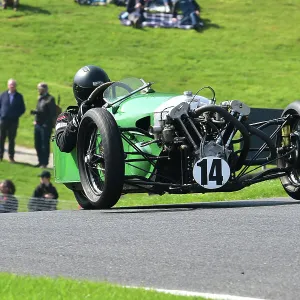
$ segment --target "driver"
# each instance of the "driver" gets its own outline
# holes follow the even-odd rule
[[[78,70],[74,77],[73,84],[73,93],[77,103],[77,105],[79,108],[83,101],[87,100],[90,95],[95,89],[97,87],[102,84],[110,81],[109,77],[103,69],[99,67],[91,65],[86,66]],[[55,128],[56,132],[55,134],[56,142],[61,152],[71,152],[76,145],[77,139],[77,135],[80,121],[80,117],[77,113],[78,109],[76,106],[76,109],[66,111],[60,114],[57,118]]]

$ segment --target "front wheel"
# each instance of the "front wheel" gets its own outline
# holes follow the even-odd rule
[[[84,192],[82,191],[73,190],[74,195],[77,202],[81,208],[88,210],[94,209],[95,208],[92,204],[87,198]]]
[[[77,157],[81,183],[86,197],[95,208],[102,209],[110,208],[117,203],[121,195],[123,187],[125,166],[123,146],[119,129],[115,120],[111,114],[106,110],[102,108],[95,108],[89,110],[82,118],[78,134],[77,147]]]
[[[296,101],[288,106],[286,110],[284,111],[282,116],[292,115],[292,116],[284,127],[283,130],[284,134],[280,133],[277,140],[277,147],[281,147],[283,146],[288,147],[288,143],[290,148],[292,147],[296,149],[288,155],[279,159],[278,160],[278,167],[287,168],[291,168],[288,174],[280,178],[283,187],[287,194],[291,197],[296,200],[300,200],[300,102]]]

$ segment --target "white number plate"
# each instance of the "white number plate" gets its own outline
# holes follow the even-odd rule
[[[228,164],[224,159],[217,157],[212,156],[208,156],[197,161],[193,168],[193,176],[196,182],[203,187],[207,189],[216,189],[221,187],[226,184],[230,176],[230,168]]]

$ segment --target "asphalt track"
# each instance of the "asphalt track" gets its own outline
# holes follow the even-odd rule
[[[114,209],[102,211],[64,211],[4,214],[0,214],[0,248],[1,254],[0,271],[24,274],[62,276],[112,282],[125,285],[226,294],[269,299],[299,299],[300,291],[300,202],[287,199],[257,200],[181,205]]]

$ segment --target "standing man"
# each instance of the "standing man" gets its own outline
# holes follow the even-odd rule
[[[0,161],[2,161],[4,152],[4,146],[7,135],[8,137],[9,145],[8,149],[9,159],[11,163],[15,162],[14,158],[15,150],[15,140],[20,117],[25,111],[25,107],[24,100],[22,94],[18,93],[16,89],[17,84],[14,79],[9,79],[7,84],[9,89],[0,95]]]
[[[38,100],[36,110],[30,112],[35,115],[35,119],[34,123],[35,127],[34,132],[34,141],[39,163],[36,167],[46,168],[49,162],[50,148],[50,141],[52,129],[54,126],[56,119],[56,106],[54,97],[48,93],[48,86],[45,82],[40,82],[37,87],[39,96],[38,95]]]

